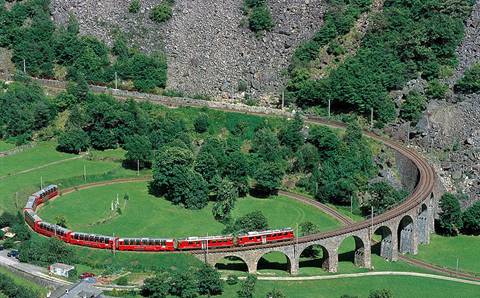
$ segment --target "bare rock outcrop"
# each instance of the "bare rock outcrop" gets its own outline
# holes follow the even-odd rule
[[[165,50],[169,63],[167,88],[183,91],[189,94],[204,94],[219,98],[234,98],[242,95],[238,90],[239,81],[246,82],[252,96],[266,99],[270,97],[279,97],[285,78],[282,74],[288,65],[294,50],[303,41],[308,39],[321,27],[324,10],[324,0],[267,0],[275,25],[273,30],[258,38],[246,26],[245,17],[242,12],[243,0],[177,0],[174,7],[172,19],[164,24],[157,24],[151,21],[148,16],[152,7],[161,2],[160,0],[142,0],[142,10],[136,14],[128,13],[129,0],[52,0],[51,6],[54,19],[57,23],[64,24],[68,19],[69,14],[74,14],[79,21],[82,34],[91,34],[111,43],[114,32],[124,32],[130,41],[144,51]]]

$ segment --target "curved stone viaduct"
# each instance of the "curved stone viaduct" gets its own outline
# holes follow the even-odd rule
[[[397,163],[403,164],[399,170],[404,185],[412,191],[410,195],[405,201],[382,214],[376,215],[369,219],[332,231],[319,233],[298,238],[293,241],[245,247],[194,252],[196,257],[214,266],[225,257],[237,257],[245,262],[250,273],[255,273],[260,259],[266,254],[272,252],[282,252],[287,258],[290,272],[293,276],[298,273],[300,257],[305,249],[314,245],[319,245],[323,252],[323,268],[330,272],[338,272],[338,249],[346,238],[351,237],[355,238],[355,246],[354,263],[359,267],[371,268],[371,247],[373,243],[372,239],[374,234],[381,235],[380,250],[380,255],[389,261],[397,261],[399,254],[417,254],[418,245],[429,243],[430,235],[434,230],[434,219],[437,207],[437,200],[442,191],[432,167],[415,151],[405,147],[396,142],[365,130],[365,135],[385,144],[396,152]],[[198,100],[186,98],[171,98],[163,96],[127,91],[96,86],[89,86],[94,93],[108,93],[120,99],[132,98],[138,101],[148,101],[172,107],[189,106],[201,107],[206,106],[215,109],[263,115],[291,116],[291,113],[276,109]],[[345,124],[307,116],[305,123],[320,124],[338,128],[345,128]],[[66,82],[36,79],[40,84],[53,89],[64,89]]]
[[[430,235],[434,230],[434,221],[439,193],[435,189],[436,176],[431,166],[416,152],[388,139],[379,136],[366,130],[365,135],[383,143],[397,153],[397,162],[403,163],[401,169],[402,179],[405,185],[411,187],[412,193],[406,200],[394,208],[382,214],[376,215],[371,218],[334,231],[324,232],[298,238],[293,241],[252,247],[246,247],[218,250],[212,250],[195,253],[196,257],[214,266],[226,257],[235,257],[240,259],[247,265],[249,273],[256,273],[259,260],[265,255],[271,252],[281,252],[286,256],[290,273],[294,275],[298,273],[301,255],[304,250],[314,245],[322,248],[322,267],[329,272],[338,272],[338,250],[344,240],[349,237],[353,237],[355,241],[354,261],[355,265],[365,268],[371,268],[371,246],[375,243],[372,239],[374,234],[381,236],[380,249],[380,255],[388,261],[398,261],[398,254],[417,254],[418,244],[428,244],[430,240]],[[322,124],[342,128],[343,124],[311,118],[307,118],[306,122]]]

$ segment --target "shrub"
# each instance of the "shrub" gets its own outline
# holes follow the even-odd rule
[[[463,224],[463,229],[462,231],[467,234],[471,234],[478,235],[480,234],[480,201],[478,201],[470,207],[464,212],[462,216]]]
[[[130,4],[128,9],[130,13],[137,13],[139,12],[141,7],[140,0],[132,0]]]
[[[454,91],[468,94],[475,93],[480,91],[480,63],[478,63],[473,66],[465,72],[464,76],[460,79],[454,87]]]
[[[406,97],[405,101],[401,104],[400,114],[401,118],[407,121],[411,121],[415,123],[420,119],[422,113],[426,106],[426,98],[418,92],[410,92]]]
[[[194,127],[196,132],[199,133],[203,133],[207,131],[209,124],[208,114],[201,113],[194,121]]]
[[[231,274],[227,276],[226,283],[229,285],[236,285],[238,282],[238,276],[233,274]]]
[[[158,23],[162,23],[168,21],[172,16],[172,7],[175,1],[171,0],[164,0],[163,2],[153,8],[150,15],[150,18],[154,21]]]
[[[425,91],[425,93],[429,99],[444,99],[445,95],[448,90],[448,86],[447,85],[442,83],[438,80],[434,80],[430,81]]]
[[[57,150],[62,152],[73,153],[77,154],[80,152],[84,151],[88,148],[89,144],[89,139],[87,133],[81,129],[77,128],[73,128],[64,132],[59,138],[58,143]]]
[[[461,229],[463,225],[460,206],[459,202],[456,196],[450,193],[446,193],[441,197],[439,205],[441,210],[439,214],[439,220],[438,220],[440,232],[446,235],[454,236],[458,234],[459,229]]]
[[[249,27],[252,31],[257,33],[263,31],[269,31],[274,27],[273,22],[269,8],[265,5],[259,5],[261,6],[256,6],[253,8],[251,13],[249,17]]]
[[[121,276],[121,277],[115,280],[115,284],[119,285],[124,286],[128,285],[128,280],[127,276]]]

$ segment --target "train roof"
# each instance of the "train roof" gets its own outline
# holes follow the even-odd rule
[[[178,240],[196,241],[207,240],[212,240],[229,239],[233,239],[233,236],[231,235],[221,235],[217,236],[206,236],[200,237],[194,236],[181,239]]]
[[[35,204],[36,197],[33,196],[29,196],[29,197],[25,206],[26,209],[33,209],[33,205]]]
[[[254,236],[271,234],[276,233],[293,232],[293,229],[291,228],[282,228],[284,229],[271,230],[257,231],[253,231],[242,234],[239,236]]]
[[[57,231],[62,231],[66,233],[69,232],[70,232],[72,231],[68,229],[55,224],[50,223],[43,221],[42,220],[41,224],[47,225],[53,228]]]
[[[25,212],[27,212],[29,216],[33,218],[34,221],[42,221],[42,219],[32,210],[25,210]]]
[[[72,234],[88,236],[100,237],[107,238],[112,240],[116,238],[112,236],[101,235],[97,234],[92,234],[80,232],[72,232]]]
[[[51,184],[53,185],[49,185],[38,191],[33,194],[33,196],[38,196],[47,191],[53,189],[57,189],[58,187],[59,186],[55,185]]]
[[[149,237],[145,238],[134,238],[127,237],[123,238],[119,238],[119,240],[151,240],[168,241],[174,241],[174,239],[170,238],[147,238]]]

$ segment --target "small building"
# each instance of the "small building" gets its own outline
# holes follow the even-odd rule
[[[56,263],[49,266],[49,272],[56,275],[66,277],[68,278],[69,276],[69,272],[75,269],[75,267],[73,266],[61,263]]]
[[[15,237],[16,234],[11,231],[10,227],[5,227],[1,229],[0,230],[4,233],[4,237],[7,238],[11,238]]]

